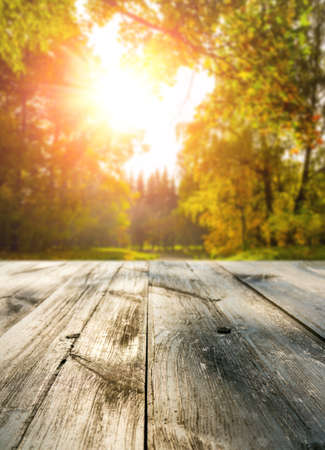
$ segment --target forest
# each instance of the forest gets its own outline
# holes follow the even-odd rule
[[[325,241],[325,0],[160,0],[89,0],[82,3],[85,13],[80,15],[78,2],[67,0],[56,2],[49,0],[0,0],[0,221],[0,253],[6,255],[71,248],[120,247],[153,250],[157,247],[172,251],[177,246],[202,246],[210,257],[228,256],[240,251],[259,248],[322,247]],[[109,126],[87,94],[95,73],[101,70],[99,60],[87,43],[91,27],[104,25],[118,16],[120,40],[126,50],[125,58],[146,75],[154,90],[159,91],[161,84],[173,85],[180,68],[187,67],[194,71],[204,71],[214,79],[214,88],[198,106],[193,121],[178,123],[177,134],[180,144],[177,176],[165,169],[129,176],[123,167],[136,151],[146,151],[142,130],[124,132]]]

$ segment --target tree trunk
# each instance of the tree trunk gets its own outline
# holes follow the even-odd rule
[[[15,204],[14,206],[15,210],[14,218],[11,224],[10,237],[10,251],[15,252],[19,250],[19,243],[20,221],[19,216],[21,212],[22,198],[21,200],[22,184],[22,177],[20,163],[18,159],[16,162],[17,166],[15,171],[14,182]],[[26,93],[23,89],[21,96],[21,129],[23,137],[23,142],[25,145],[26,139],[26,131],[27,115],[26,104],[27,100]],[[16,158],[20,158],[20,154],[18,154]],[[26,150],[23,147],[21,150],[22,151]]]
[[[27,117],[27,97],[26,92],[23,87],[23,90],[21,96],[21,128],[24,139],[26,135]]]
[[[297,215],[301,209],[305,200],[306,194],[306,190],[309,179],[309,172],[311,157],[311,150],[312,150],[311,146],[308,146],[305,151],[305,155],[302,176],[300,186],[295,202],[294,211]]]
[[[246,235],[247,231],[246,220],[245,214],[244,207],[240,206],[239,209],[240,209],[241,227],[241,231],[242,249],[245,250],[246,250],[247,247],[246,242]]]
[[[314,9],[314,17],[316,21],[312,39],[314,47],[314,51],[311,55],[310,66],[310,70],[314,80],[311,90],[311,109],[310,113],[311,117],[317,112],[317,93],[321,72],[322,39],[322,32],[323,18],[321,12],[321,1],[316,1]],[[301,182],[297,196],[295,200],[294,211],[296,214],[300,211],[306,198],[306,191],[309,178],[310,165],[311,159],[312,143],[310,143],[306,146]]]
[[[266,166],[264,169],[263,174],[264,191],[265,197],[267,216],[268,218],[273,212],[273,193],[271,179],[271,175],[269,167]]]

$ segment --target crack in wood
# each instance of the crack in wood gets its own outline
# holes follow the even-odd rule
[[[23,441],[28,429],[37,413],[39,409],[45,400],[51,388],[55,382],[60,372],[67,361],[68,358],[74,347],[76,339],[73,339],[70,344],[70,346],[67,351],[63,359],[59,363],[54,371],[42,393],[32,409],[31,413],[26,420],[25,424],[25,428],[18,443],[16,447],[12,447],[12,449],[18,449],[20,445]]]
[[[65,263],[55,266],[38,267],[24,270],[11,273],[14,275],[17,275],[22,274],[35,272],[44,270],[56,268],[64,266],[67,263]]]
[[[76,333],[69,335],[71,340],[70,345],[67,351],[55,369],[43,391],[40,395],[32,409],[31,413],[27,419],[26,418],[25,427],[18,442],[17,446],[12,447],[12,449],[18,449],[20,445],[23,441],[32,422],[41,406],[45,400],[49,392],[56,380],[58,376],[68,359],[71,355],[73,351],[76,342],[80,335],[91,318],[97,309],[102,300],[110,287],[108,286],[106,290],[91,313],[88,318],[83,325],[81,329],[80,333]],[[78,302],[89,288],[88,281],[95,268],[94,266],[86,275],[85,278],[84,287],[81,292],[76,301]],[[109,285],[116,276],[120,270],[123,265],[122,263],[117,269],[111,279]]]
[[[143,299],[143,295],[137,294],[128,293],[122,290],[117,290],[111,289],[113,290],[108,290],[108,294],[111,295],[119,297],[121,297],[124,299],[137,302],[137,303],[141,303]]]
[[[241,278],[246,279],[250,281],[262,281],[270,279],[276,278],[279,276],[272,274],[266,274],[268,273],[262,274],[250,274],[240,273],[236,273],[235,276]]]
[[[97,426],[94,433],[89,432],[88,448],[102,448],[106,445],[91,446],[96,436],[101,433],[97,441],[100,445],[116,431],[120,444],[125,435],[128,439],[126,448],[155,448],[160,440],[168,448],[256,448],[279,448],[324,449],[323,398],[321,381],[324,343],[316,336],[308,334],[306,326],[248,283],[252,282],[252,275],[230,272],[218,263],[205,268],[192,262],[188,270],[183,262],[179,268],[165,264],[153,270],[136,269],[118,264],[113,266],[108,279],[104,271],[84,267],[83,279],[79,273],[77,283],[67,290],[69,298],[74,287],[78,289],[72,298],[74,310],[57,332],[51,334],[51,319],[40,323],[41,332],[52,344],[52,335],[55,340],[49,351],[44,344],[44,354],[53,353],[53,359],[45,359],[47,374],[39,390],[23,404],[14,398],[3,411],[13,412],[10,425],[20,421],[19,430],[10,441],[18,448],[32,448],[42,432],[49,443],[55,442],[58,429],[64,422],[71,440],[79,433],[81,409],[85,416],[84,430],[88,433],[88,424]],[[31,365],[39,379],[43,376],[42,367],[38,367],[39,358],[34,357]],[[3,297],[18,304],[27,291],[16,290],[17,303],[12,295]],[[60,317],[67,318],[63,300],[56,308]],[[62,433],[57,448],[64,448],[69,441]],[[266,272],[253,280],[267,283],[270,277]],[[121,411],[129,413],[121,432]],[[212,303],[225,298],[232,299],[217,306]],[[239,439],[228,445],[229,434]],[[14,385],[16,393],[21,384],[18,377]],[[81,315],[78,311],[79,305],[86,306]],[[137,330],[141,337],[132,343]],[[30,390],[30,380],[22,389]],[[77,410],[75,428],[71,427]],[[69,320],[77,310],[76,320]],[[14,407],[19,405],[27,405],[24,409]],[[90,401],[84,409],[84,399]],[[63,407],[59,395],[64,396]],[[272,433],[266,430],[272,426]]]
[[[252,291],[259,296],[277,308],[301,326],[306,330],[307,330],[311,333],[313,337],[321,341],[322,343],[325,342],[325,338],[320,334],[303,321],[298,318],[294,315],[287,311],[287,309],[283,308],[277,303],[267,296],[265,295],[256,288],[249,283],[253,278],[253,276],[250,276],[234,273],[230,271],[225,267],[218,264],[218,266],[233,278],[240,282],[243,285],[251,291]],[[264,279],[260,277],[261,282]],[[245,279],[241,277],[248,277]],[[258,280],[254,279],[255,281],[259,281]],[[265,275],[262,276],[265,277]]]
[[[41,299],[43,298],[39,298],[24,296],[19,295],[11,294],[13,295],[8,295],[0,297],[0,299],[13,300],[19,300],[33,305],[43,300]]]
[[[121,374],[119,366],[115,368],[111,367],[107,370],[98,364],[80,355],[75,353],[70,354],[71,359],[97,376],[110,386],[111,391],[110,395],[116,397],[120,394],[128,395],[130,391],[137,393],[144,394],[143,382],[134,378],[133,374],[128,374],[124,373],[121,379]]]
[[[107,383],[109,383],[110,379],[105,373],[101,373],[100,370],[96,364],[90,360],[78,354],[72,353],[70,355],[72,359],[73,360],[83,367],[95,374],[95,375],[99,377]],[[96,368],[93,367],[95,366]]]
[[[258,398],[261,393],[261,401],[268,401],[268,406],[276,412],[277,399],[282,399],[282,404],[289,413],[289,416],[294,418],[294,422],[303,429],[305,426],[304,418],[300,415],[299,410],[293,406],[269,373],[268,368],[253,347],[241,336],[236,333],[228,334],[227,341],[230,345],[225,344],[219,345],[220,341],[216,342],[214,334],[211,331],[217,328],[219,320],[224,316],[220,314],[220,318],[206,318],[206,324],[202,325],[194,322],[191,328],[187,326],[180,331],[178,327],[174,333],[165,334],[165,344],[159,339],[159,345],[165,345],[168,355],[173,354],[168,350],[173,347],[171,343],[176,337],[176,332],[180,333],[177,337],[179,343],[179,353],[186,361],[187,357],[188,342],[197,336],[197,341],[202,344],[207,344],[200,353],[204,368],[207,372],[211,380],[217,379],[221,374],[223,380],[228,384],[238,388],[238,392],[241,392],[241,385],[245,385],[246,394],[250,394],[253,389],[256,390],[256,395],[251,396]],[[244,381],[245,379],[243,368],[238,362],[236,357],[231,356],[228,350],[233,348],[246,356],[246,360],[249,361],[250,368],[248,382]],[[193,351],[196,356],[198,353],[198,348]],[[155,304],[160,305],[158,297]],[[184,341],[184,347],[180,344]],[[162,316],[158,316],[160,320]]]
[[[148,342],[149,336],[149,329],[148,331],[149,323],[149,281],[146,287],[145,302],[145,376],[144,397],[145,395],[144,404],[144,450],[148,450],[148,416],[149,418],[148,409],[148,405],[149,391],[148,393],[149,385],[149,340]],[[149,263],[147,263],[147,269],[148,281],[149,279]]]
[[[210,300],[211,301],[217,301],[221,300],[220,298],[216,299],[211,299],[209,293],[208,293],[206,288],[205,285],[201,279],[190,264],[187,262],[186,261],[186,266],[194,275],[196,279],[199,283],[201,285],[201,289],[206,292],[207,296]]]
[[[133,268],[133,267],[130,268],[126,266],[125,265],[124,270],[125,270],[133,272],[135,272],[147,274],[149,273],[149,269],[148,268],[146,269]]]
[[[88,318],[84,323],[79,334],[78,338],[85,328],[97,310],[103,299],[106,295],[109,290],[109,287],[123,266],[123,264],[121,264],[117,269],[111,278],[109,282],[109,284],[105,291],[103,292],[101,297],[96,305],[93,309]],[[91,273],[96,269],[94,267],[89,273],[86,282],[87,282]]]
[[[158,288],[184,295],[194,297],[204,301],[213,302],[217,302],[223,300],[220,298],[214,298],[201,296],[198,294],[191,292],[179,289],[173,288],[172,287],[161,284],[154,284],[151,282],[149,282],[149,287]]]

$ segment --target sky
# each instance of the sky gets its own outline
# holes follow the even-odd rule
[[[140,171],[146,176],[158,169],[162,170],[166,168],[171,175],[176,173],[177,154],[181,144],[176,137],[176,124],[193,120],[196,107],[213,88],[214,84],[212,79],[205,73],[195,73],[187,67],[180,68],[178,72],[175,86],[164,85],[161,89],[159,96],[153,94],[140,75],[122,65],[123,48],[117,37],[118,22],[112,21],[104,27],[94,26],[89,38],[89,44],[102,61],[104,73],[97,81],[98,95],[98,104],[114,128],[120,131],[127,131],[139,129],[144,130],[144,141],[149,151],[136,155],[126,163],[125,168],[128,173],[136,176]]]

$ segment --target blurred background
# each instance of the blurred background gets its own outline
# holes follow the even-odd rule
[[[293,259],[325,259],[325,145],[323,140],[325,119],[325,2],[321,0],[212,0],[175,1],[63,0],[59,2],[48,0],[1,0],[0,8],[0,258],[5,259],[143,259],[166,258]]]

